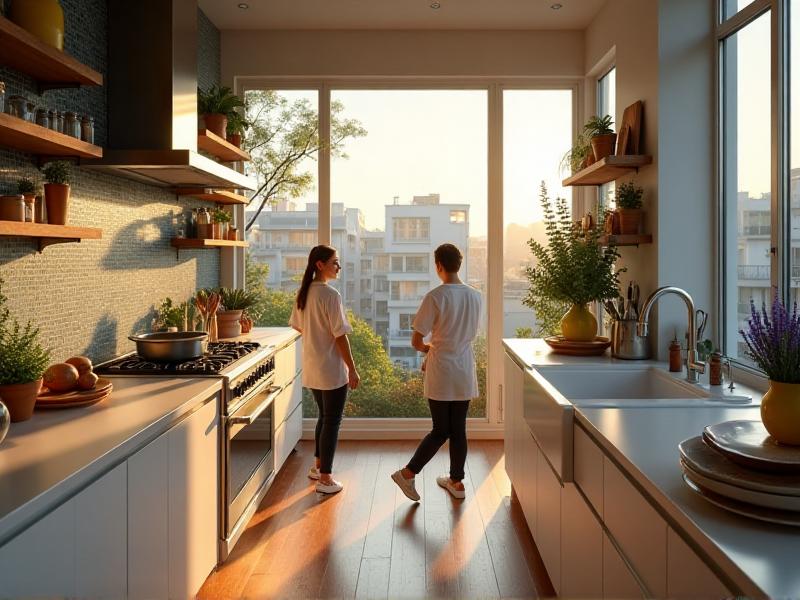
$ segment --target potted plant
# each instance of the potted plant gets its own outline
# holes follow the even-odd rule
[[[610,115],[606,115],[602,117],[594,116],[586,123],[584,128],[585,134],[589,137],[595,161],[599,160],[613,154],[615,150],[616,136],[612,128],[613,122]]]
[[[219,338],[232,338],[241,335],[242,331],[241,321],[244,311],[252,306],[255,302],[255,297],[252,292],[238,288],[223,288],[219,289],[220,297],[220,303],[225,308],[217,313]]]
[[[220,207],[216,207],[212,212],[213,234],[213,239],[227,239],[227,229],[232,217],[227,211]]]
[[[617,210],[619,216],[620,230],[620,234],[636,234],[640,233],[642,218],[642,204],[643,188],[637,186],[631,181],[620,184],[616,189],[615,195]]]
[[[562,157],[560,168],[562,173],[568,172],[573,174],[588,166],[594,161],[591,145],[586,137],[580,132],[576,137],[573,147]]]
[[[771,318],[763,304],[760,314],[751,298],[751,316],[748,320],[748,329],[739,331],[747,347],[746,353],[769,378],[769,389],[762,399],[761,406],[761,420],[769,433],[778,443],[790,445],[800,445],[800,316],[795,302],[791,315],[776,294],[772,304]]]
[[[244,134],[251,125],[239,111],[233,110],[227,116],[227,140],[239,149],[241,146]]]
[[[46,181],[44,188],[48,224],[66,225],[67,219],[70,191],[71,165],[65,161],[54,161],[46,164],[42,170]]]
[[[231,88],[212,85],[208,92],[204,92],[198,87],[198,111],[203,116],[206,128],[221,138],[225,140],[228,119],[228,115],[234,111],[237,107],[243,107],[244,104],[240,98],[232,93]]]
[[[570,209],[565,199],[557,198],[554,204],[550,202],[545,186],[542,182],[540,197],[549,242],[544,245],[533,239],[528,242],[536,265],[525,270],[530,283],[525,301],[526,305],[537,303],[547,306],[568,305],[569,309],[560,320],[561,333],[567,341],[593,341],[597,332],[597,322],[587,305],[591,302],[617,298],[619,288],[619,275],[626,269],[615,269],[615,262],[620,256],[614,246],[603,246],[598,242],[603,231],[596,227],[584,232],[574,226]]]
[[[12,422],[22,421],[31,418],[37,397],[42,387],[43,374],[49,362],[50,352],[42,347],[39,341],[39,328],[33,326],[30,320],[23,328],[17,320],[11,318],[9,309],[5,305],[7,299],[2,293],[2,280],[0,280],[0,399],[7,407],[10,413]]]

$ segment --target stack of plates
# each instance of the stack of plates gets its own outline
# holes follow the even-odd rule
[[[113,390],[113,385],[110,379],[99,378],[94,388],[90,390],[73,391],[64,393],[56,393],[44,388],[37,398],[36,409],[56,409],[86,406],[99,402],[110,396]]]
[[[778,445],[768,434],[760,421],[732,421],[704,428],[703,435],[686,440],[679,445],[684,479],[690,488],[714,504],[740,514],[771,522],[800,526],[800,447]]]

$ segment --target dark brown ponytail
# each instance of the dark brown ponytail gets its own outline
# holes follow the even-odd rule
[[[308,293],[311,284],[315,277],[317,269],[316,264],[319,261],[326,262],[336,253],[336,249],[330,246],[324,245],[317,245],[310,252],[307,265],[303,276],[301,285],[298,291],[296,302],[298,309],[303,310],[305,309]]]

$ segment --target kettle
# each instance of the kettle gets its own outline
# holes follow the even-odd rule
[[[1,444],[8,432],[10,425],[11,417],[10,419],[10,414],[6,406],[0,400],[0,442]]]

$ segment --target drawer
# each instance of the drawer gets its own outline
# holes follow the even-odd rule
[[[603,534],[602,569],[603,585],[603,599],[618,599],[643,598],[647,596],[639,585],[635,577],[606,534]]]
[[[604,456],[602,450],[589,436],[584,429],[576,423],[574,427],[574,473],[575,481],[589,501],[596,512],[603,517],[603,472]]]
[[[725,598],[733,595],[704,562],[683,540],[675,531],[669,527],[667,537],[667,590],[669,598]]]
[[[296,376],[283,390],[276,398],[274,402],[274,418],[276,426],[281,424],[302,402],[302,386],[300,377]]]
[[[604,521],[608,530],[652,596],[662,598],[667,596],[666,581],[667,524],[641,494],[608,458],[604,457],[603,471],[604,491],[603,501]]]
[[[297,407],[280,426],[276,429],[275,436],[275,472],[279,471],[294,448],[302,436],[302,407]]]

